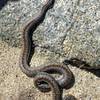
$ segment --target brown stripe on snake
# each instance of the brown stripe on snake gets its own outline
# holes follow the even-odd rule
[[[55,87],[57,86],[53,87],[52,88],[51,83],[52,85],[56,84],[55,81],[56,81],[58,85],[58,87],[63,88],[70,88],[70,84],[72,83],[73,75],[69,68],[66,65],[66,67],[61,64],[52,65],[44,66],[40,68],[38,66],[38,69],[34,69],[29,65],[31,60],[32,55],[34,54],[35,48],[36,47],[32,39],[33,33],[37,28],[43,21],[45,18],[46,12],[53,7],[55,0],[48,0],[46,4],[43,6],[41,11],[40,14],[26,25],[23,31],[23,48],[20,61],[20,67],[23,73],[24,73],[29,77],[37,78],[34,80],[42,79],[40,80],[44,80],[45,81],[42,84],[38,85],[36,81],[35,83],[36,83],[38,88],[43,92],[46,92],[57,88]],[[62,75],[63,77],[60,78],[55,80],[54,82],[54,79],[48,74],[51,73],[57,73]],[[55,100],[62,100],[60,99],[52,99]],[[46,80],[47,82],[46,84],[45,82]],[[58,91],[57,91],[58,93],[60,92]]]

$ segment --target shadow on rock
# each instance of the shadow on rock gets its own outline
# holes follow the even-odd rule
[[[71,65],[86,71],[89,72],[90,72],[97,76],[98,77],[100,77],[100,69],[88,69],[93,67],[91,66],[85,61],[83,61],[79,59],[75,58],[72,58],[68,60],[64,60],[63,63],[66,65],[70,64]],[[95,67],[95,66],[94,65],[94,67]]]
[[[16,1],[20,1],[18,0],[0,0],[0,10],[6,5],[8,1],[12,1],[15,2]]]
[[[26,89],[28,90],[22,91],[20,92],[18,98],[18,100],[35,100],[35,91],[34,93],[33,89],[28,89],[30,90]]]

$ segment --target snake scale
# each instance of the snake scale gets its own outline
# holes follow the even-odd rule
[[[70,85],[73,78],[73,74],[72,73],[68,67],[63,65],[64,64],[55,64],[39,67],[37,68],[39,69],[34,69],[30,66],[30,62],[33,54],[34,54],[35,48],[36,46],[33,40],[32,39],[33,33],[37,28],[43,21],[45,18],[46,14],[49,9],[53,8],[55,1],[56,0],[48,0],[42,8],[41,11],[37,17],[32,19],[24,28],[23,31],[23,47],[21,55],[20,63],[20,67],[23,73],[27,75],[29,77],[35,78],[34,79],[34,83],[37,88],[41,91],[43,92],[47,92],[51,90],[53,91],[53,100],[63,100],[62,97],[62,90],[63,88],[67,89],[70,88]],[[57,73],[63,76],[58,79],[53,79],[55,78],[51,75],[50,74],[52,73]]]

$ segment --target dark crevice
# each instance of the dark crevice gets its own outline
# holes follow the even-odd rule
[[[7,4],[7,0],[0,0],[0,10]]]
[[[19,0],[0,0],[0,10],[2,10],[2,8],[6,5],[8,1],[13,1],[14,2]]]

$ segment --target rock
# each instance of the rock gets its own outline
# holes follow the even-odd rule
[[[33,36],[33,38],[36,42],[38,44],[45,50],[52,52],[56,53],[55,54],[54,56],[58,53],[62,59],[63,60],[67,59],[76,58],[83,62],[85,62],[87,66],[81,66],[83,67],[91,69],[100,69],[100,20],[99,1],[97,0],[91,0],[87,1],[75,0],[69,1],[71,0],[55,0],[55,5],[53,9],[49,10],[46,16],[44,23],[40,25],[36,31]],[[1,22],[0,31],[0,38],[4,41],[5,41],[11,46],[20,47],[21,43],[21,38],[23,26],[26,22],[33,18],[34,15],[35,17],[40,10],[40,9],[43,5],[45,3],[40,0],[32,0],[34,1],[28,0],[22,0],[15,2],[11,2],[9,1],[5,7],[3,7],[0,13],[0,24]]]

